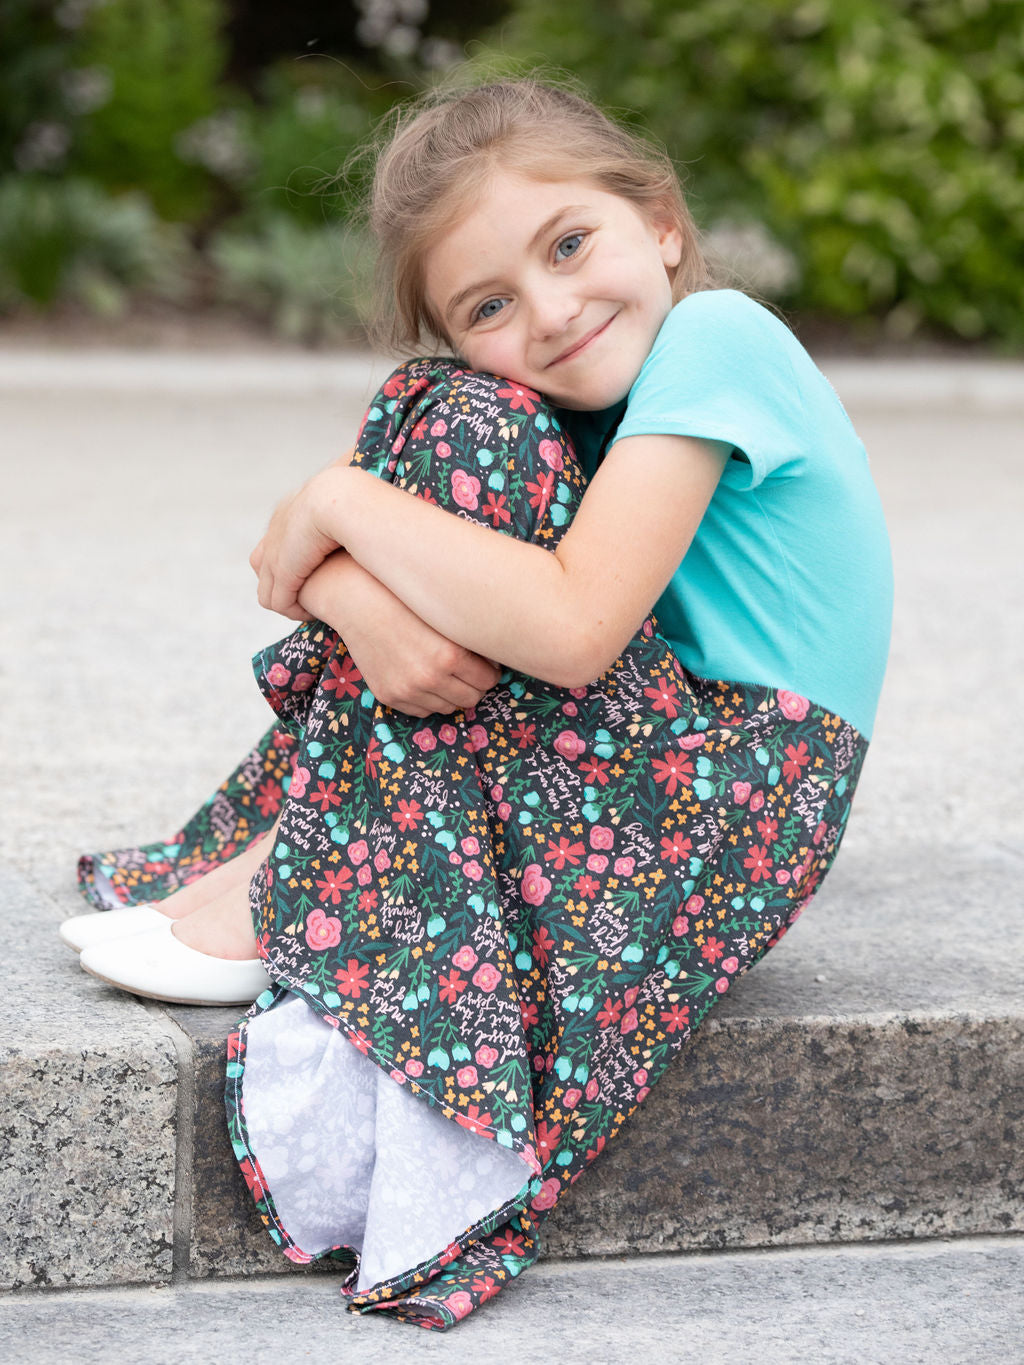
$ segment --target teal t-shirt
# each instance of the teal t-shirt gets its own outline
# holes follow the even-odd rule
[[[689,295],[671,310],[626,401],[625,410],[608,443],[644,434],[678,434],[726,442],[734,449],[687,554],[655,608],[660,630],[689,670],[698,675],[791,690],[835,712],[870,738],[888,652],[892,606],[892,566],[886,527],[864,448],[833,389],[788,328],[769,311],[736,290],[714,290]],[[583,465],[591,473],[601,455],[592,435],[601,428],[601,415],[579,415]]]

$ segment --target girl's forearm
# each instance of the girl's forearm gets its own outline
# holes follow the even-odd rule
[[[594,618],[593,606],[577,591],[578,577],[560,555],[471,523],[358,469],[323,480],[316,501],[318,529],[344,546],[357,561],[435,630],[478,654],[559,685],[572,686],[591,681],[615,658],[638,623],[634,622],[618,644],[602,641],[604,620]]]

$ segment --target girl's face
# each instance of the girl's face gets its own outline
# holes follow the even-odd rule
[[[539,391],[561,407],[598,411],[623,399],[634,382],[673,303],[670,272],[679,264],[682,247],[680,230],[669,222],[652,222],[628,200],[602,190],[589,180],[550,182],[499,171],[472,212],[447,233],[425,258],[426,295],[455,352],[473,369],[497,374]]]

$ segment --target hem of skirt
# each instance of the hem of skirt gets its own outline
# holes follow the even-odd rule
[[[358,1252],[344,1242],[312,1253],[300,1248],[289,1234],[274,1203],[272,1193],[250,1142],[241,1098],[245,1064],[247,1014],[229,1037],[226,1095],[236,1130],[231,1136],[233,1150],[269,1234],[286,1258],[300,1265],[320,1260],[356,1258],[357,1264],[341,1287],[351,1311],[362,1312],[385,1308],[397,1311],[398,1315],[421,1325],[445,1328],[459,1320],[448,1310],[429,1309],[417,1314],[399,1311],[400,1297],[429,1282],[446,1267],[517,1214],[527,1213],[533,1178],[543,1171],[531,1145],[507,1149],[522,1160],[530,1174],[516,1195],[474,1223],[443,1248],[411,1268],[359,1291],[351,1283],[358,1273]],[[264,1013],[286,994],[302,994],[287,980],[279,980],[256,999],[249,1014]],[[370,1059],[395,1084],[393,1059],[381,1060],[375,1051],[354,1040],[352,1034],[339,1023],[335,1024],[348,1043]],[[427,1089],[405,1079],[411,1090],[451,1121],[458,1122],[458,1112],[437,1103]],[[495,1141],[492,1126],[460,1124],[484,1139]],[[433,1317],[445,1317],[444,1323],[435,1323]]]

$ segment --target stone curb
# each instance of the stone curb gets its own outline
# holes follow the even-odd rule
[[[182,351],[144,352],[99,349],[94,351],[56,350],[0,351],[0,394],[38,391],[151,393],[225,396],[250,394],[308,397],[335,394],[366,399],[395,362],[361,352],[268,355],[264,352],[191,353]],[[879,409],[964,408],[978,412],[1008,412],[1024,410],[1024,362],[1016,360],[891,358],[868,360],[827,355],[819,363],[846,404]]]

